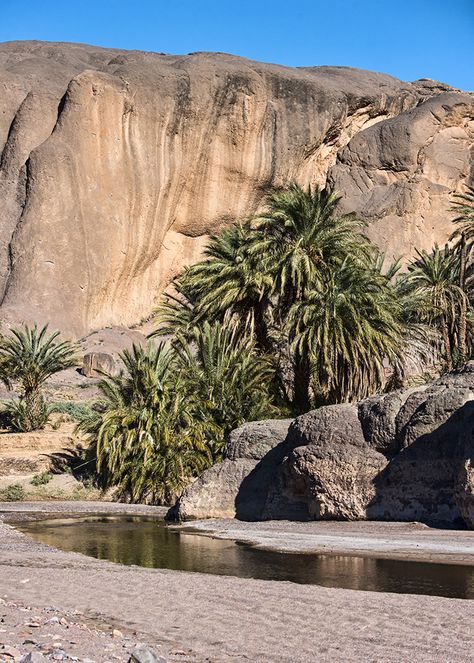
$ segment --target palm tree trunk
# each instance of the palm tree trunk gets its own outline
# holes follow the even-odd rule
[[[268,335],[268,329],[265,318],[266,302],[261,300],[254,305],[253,310],[254,314],[255,334],[256,342],[259,349],[262,353],[267,353],[270,349],[270,345]]]
[[[453,369],[452,357],[451,344],[449,336],[448,322],[447,322],[445,314],[443,312],[442,319],[442,335],[446,358],[446,367],[449,372]]]
[[[467,305],[465,293],[466,278],[465,276],[466,272],[467,250],[465,233],[462,233],[461,238],[460,269],[460,288],[462,292],[462,297],[460,309],[460,313],[458,327],[459,364],[461,366],[465,364],[467,356],[466,342],[467,322]]]
[[[310,408],[309,392],[310,382],[310,364],[307,352],[298,350],[296,350],[294,357],[294,393],[293,406],[298,413],[306,413]]]

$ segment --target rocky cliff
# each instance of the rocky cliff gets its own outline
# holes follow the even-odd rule
[[[345,205],[370,221],[369,233],[392,253],[410,253],[414,245],[427,248],[435,241],[444,242],[449,233],[449,195],[462,187],[473,171],[474,115],[473,97],[429,81],[405,83],[389,76],[341,67],[290,68],[254,62],[223,54],[198,53],[182,56],[123,51],[72,44],[15,42],[0,44],[0,308],[2,317],[13,320],[38,319],[76,334],[113,324],[132,324],[150,313],[159,292],[182,266],[198,257],[208,233],[237,218],[255,212],[267,187],[294,179],[302,183],[325,183],[327,177],[345,196]]]
[[[303,415],[292,421],[263,421],[246,424],[232,433],[227,444],[224,461],[208,470],[185,490],[169,517],[237,517],[243,520],[289,519],[312,520],[384,520],[419,521],[435,525],[474,527],[474,362],[470,361],[462,370],[450,373],[427,385],[372,397],[357,404],[342,404],[323,407]]]

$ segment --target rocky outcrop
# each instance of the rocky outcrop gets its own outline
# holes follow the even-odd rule
[[[233,431],[230,435],[226,445],[223,462],[208,469],[192,484],[185,489],[181,498],[170,514],[170,518],[183,519],[209,517],[234,517],[238,511],[239,518],[258,520],[264,515],[260,506],[265,503],[270,486],[270,482],[283,455],[283,445],[291,420],[270,420],[249,423]],[[253,482],[253,475],[257,476],[257,481]]]
[[[106,375],[112,375],[116,374],[117,370],[115,359],[111,354],[103,352],[91,352],[86,354],[83,356],[81,372],[85,377],[96,377],[100,378]]]
[[[441,525],[474,527],[474,362],[470,362],[464,369],[451,373],[428,385],[369,398],[356,405],[345,404],[323,407],[295,419],[290,425],[286,437],[284,428],[269,434],[274,422],[262,422],[245,425],[238,430],[237,439],[246,439],[257,426],[262,435],[268,433],[267,442],[274,445],[245,475],[244,448],[232,444],[233,453],[224,462],[204,474],[220,478],[211,495],[207,490],[207,483],[200,479],[187,489],[178,503],[178,516],[187,517],[189,505],[201,503],[200,517],[229,515],[233,509],[220,512],[221,496],[225,495],[226,505],[233,496],[236,517],[244,519],[372,519],[418,521]],[[231,490],[227,492],[226,476],[232,476]],[[206,499],[212,501],[212,510],[206,510]],[[249,489],[260,485],[260,492]]]
[[[342,209],[348,212],[354,211],[368,222],[367,234],[377,244],[386,248],[390,257],[413,254],[416,248],[430,248],[436,243],[442,244],[447,240],[453,191],[457,191],[461,182],[471,181],[474,177],[474,99],[472,95],[455,93],[441,93],[410,110],[364,130],[355,135],[344,148],[339,151],[335,165],[329,170],[328,182],[344,194]]]
[[[290,68],[254,62],[223,54],[200,53],[176,56],[66,44],[16,42],[0,44],[0,308],[3,319],[44,321],[77,335],[110,325],[131,325],[150,313],[161,290],[183,266],[199,257],[208,233],[257,209],[266,188],[292,180],[324,184],[327,172],[352,206],[370,221],[369,232],[389,251],[406,253],[409,242],[427,249],[435,239],[442,243],[450,232],[447,210],[450,192],[461,189],[472,165],[472,98],[435,83],[405,83],[389,76],[341,67]]]

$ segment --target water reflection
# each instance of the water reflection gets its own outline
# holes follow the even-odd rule
[[[37,540],[67,551],[73,551],[123,564],[271,580],[284,580],[299,583],[364,590],[435,595],[474,599],[474,567],[343,556],[292,554],[259,550],[247,545],[169,529],[160,520],[141,517],[93,516],[21,523],[18,528]]]

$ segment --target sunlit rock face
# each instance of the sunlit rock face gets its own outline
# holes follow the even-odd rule
[[[449,233],[448,194],[462,188],[471,168],[473,98],[436,83],[405,83],[386,75],[339,67],[290,68],[254,62],[228,55],[203,53],[177,56],[43,42],[15,42],[0,44],[0,279],[1,313],[4,320],[43,320],[76,334],[113,324],[132,324],[149,314],[161,291],[182,266],[199,258],[208,233],[256,211],[268,187],[292,181],[325,184],[327,174],[346,197],[346,202],[370,221],[368,233],[392,252],[410,252],[412,243],[427,248],[436,240],[443,243]]]

